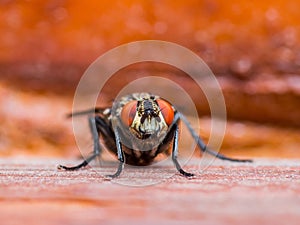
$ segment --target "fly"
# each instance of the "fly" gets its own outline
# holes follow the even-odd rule
[[[89,125],[93,137],[94,147],[93,154],[83,161],[81,164],[71,167],[60,165],[57,168],[68,170],[76,170],[86,166],[94,159],[102,154],[102,148],[100,144],[100,136],[108,150],[117,156],[119,163],[118,167],[115,173],[107,176],[113,178],[118,177],[122,172],[125,163],[130,165],[143,166],[150,165],[159,154],[164,153],[168,155],[171,147],[171,152],[172,160],[178,172],[187,178],[195,175],[183,170],[177,159],[178,155],[179,123],[181,121],[186,125],[191,135],[202,152],[206,152],[220,159],[236,162],[253,162],[249,159],[239,159],[231,158],[216,152],[210,149],[206,146],[201,138],[193,129],[185,116],[178,112],[174,106],[166,100],[158,96],[147,93],[135,93],[125,96],[114,102],[111,108],[97,108],[89,110],[76,112],[68,116],[75,116],[88,114]]]

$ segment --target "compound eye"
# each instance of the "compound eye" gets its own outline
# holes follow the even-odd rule
[[[173,108],[170,103],[169,104],[166,100],[160,99],[158,99],[156,100],[159,106],[160,110],[160,111],[162,114],[166,123],[168,126],[172,124],[174,117],[174,112]]]
[[[123,106],[123,108],[121,112],[121,119],[124,124],[124,125],[131,126],[135,116],[137,109],[137,101],[131,101],[129,102]]]

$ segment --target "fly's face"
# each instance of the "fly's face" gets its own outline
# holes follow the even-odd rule
[[[146,139],[152,137],[159,137],[167,132],[168,128],[172,124],[174,116],[174,108],[167,101],[160,98],[156,98],[153,96],[147,96],[140,100],[133,100],[124,105],[121,113],[121,117],[123,124],[129,128],[130,132],[140,139]]]

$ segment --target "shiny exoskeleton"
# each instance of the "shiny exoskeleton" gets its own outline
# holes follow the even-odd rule
[[[187,177],[193,176],[194,174],[184,171],[177,160],[178,152],[179,124],[180,120],[186,125],[190,133],[200,149],[220,159],[238,162],[250,162],[253,160],[245,159],[238,159],[230,158],[211,150],[207,148],[202,139],[195,132],[185,117],[181,114],[166,100],[158,96],[147,93],[135,93],[123,97],[116,101],[111,108],[98,108],[74,113],[69,116],[89,114],[89,124],[93,136],[94,146],[93,154],[78,165],[73,167],[68,167],[60,165],[58,169],[72,170],[76,170],[89,164],[95,158],[101,154],[102,150],[99,141],[100,135],[104,143],[108,150],[114,153],[117,157],[119,161],[119,165],[117,171],[108,177],[116,177],[120,175],[123,169],[125,163],[132,165],[143,166],[151,164],[157,156],[161,153],[169,154],[171,149],[172,159],[177,170],[183,175]]]

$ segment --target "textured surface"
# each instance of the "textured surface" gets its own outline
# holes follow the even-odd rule
[[[75,172],[56,171],[56,165],[65,159],[40,159],[10,158],[0,160],[0,216],[1,224],[40,224],[172,224],[280,224],[284,221],[289,221],[289,224],[299,224],[300,218],[300,174],[299,161],[286,160],[282,161],[258,160],[253,164],[240,164],[223,162],[217,160],[209,167],[198,171],[198,175],[192,179],[187,179],[177,174],[173,176],[172,166],[168,165],[164,167],[139,170],[127,169],[120,179],[112,181],[103,178],[103,172],[108,173],[113,171],[112,165],[101,168],[89,168]],[[196,172],[198,168],[199,159],[188,162],[186,169]],[[149,181],[159,182],[155,185],[136,187],[121,185],[120,183],[128,182],[133,185],[140,185]]]

